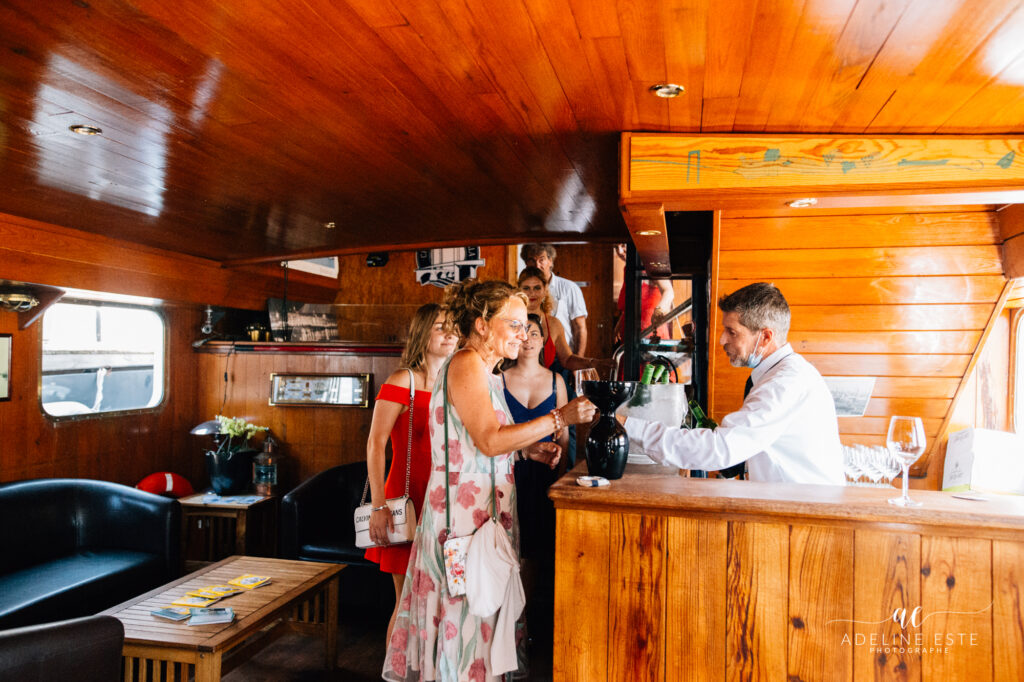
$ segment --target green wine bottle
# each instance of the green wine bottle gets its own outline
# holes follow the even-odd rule
[[[705,428],[714,429],[718,426],[717,422],[706,415],[698,403],[695,399],[689,401],[690,410],[696,422],[696,428]]]

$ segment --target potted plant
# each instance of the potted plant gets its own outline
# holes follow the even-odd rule
[[[219,430],[214,434],[215,450],[210,450],[205,453],[211,488],[220,495],[238,494],[245,491],[252,477],[252,457],[259,451],[250,446],[250,440],[257,432],[266,432],[268,427],[251,424],[244,418],[217,415],[216,419],[219,424]]]

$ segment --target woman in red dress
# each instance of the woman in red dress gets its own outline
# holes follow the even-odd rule
[[[420,307],[414,316],[399,370],[390,375],[379,391],[374,408],[367,446],[367,463],[372,507],[384,507],[386,499],[403,496],[405,489],[409,423],[407,414],[410,400],[410,369],[414,378],[413,428],[409,491],[419,520],[430,470],[431,455],[428,428],[429,401],[438,370],[456,346],[457,336],[443,330],[444,315],[439,304],[427,304]],[[366,549],[366,558],[380,564],[381,570],[392,574],[396,592],[396,605],[389,622],[387,637],[389,642],[398,608],[411,548],[409,543],[387,546],[387,530],[393,527],[391,516],[383,508],[371,514],[369,536],[380,546]],[[385,483],[384,477],[386,444],[390,436],[392,447],[392,464]]]

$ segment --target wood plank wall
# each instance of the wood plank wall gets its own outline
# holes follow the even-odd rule
[[[874,393],[864,417],[839,419],[844,444],[883,445],[889,417],[894,414],[922,416],[929,439],[937,437],[1004,286],[1000,255],[998,223],[993,212],[961,209],[891,214],[720,217],[717,278],[712,291],[718,297],[755,281],[773,281],[786,297],[793,311],[789,342],[826,376],[876,376]],[[732,367],[717,342],[712,346],[711,413],[718,420],[742,404],[742,388],[749,370]],[[712,334],[720,330],[720,313],[713,307]]]
[[[558,509],[554,681],[786,680],[920,680],[1024,680],[1024,638],[1019,610],[1024,541],[960,530],[879,523],[817,525],[797,518],[793,521],[684,515],[678,516]],[[903,624],[892,619],[898,608],[907,610]]]
[[[159,407],[139,413],[115,416],[110,415],[73,421],[54,421],[43,414],[39,401],[42,322],[38,321],[24,330],[18,330],[16,313],[0,311],[0,333],[12,333],[13,349],[10,401],[0,402],[0,482],[34,478],[61,477],[93,478],[134,485],[151,472],[172,471],[188,475],[200,457],[188,432],[196,424],[194,400],[199,384],[195,358],[190,345],[200,324],[200,312],[192,307],[169,306],[164,309],[168,346],[166,397]]]

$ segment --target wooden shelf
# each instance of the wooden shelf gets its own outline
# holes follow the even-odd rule
[[[209,341],[196,348],[195,352],[217,354],[245,353],[294,354],[317,354],[391,356],[400,356],[404,348],[404,344],[372,344],[349,341],[327,342],[262,342],[240,341]]]

